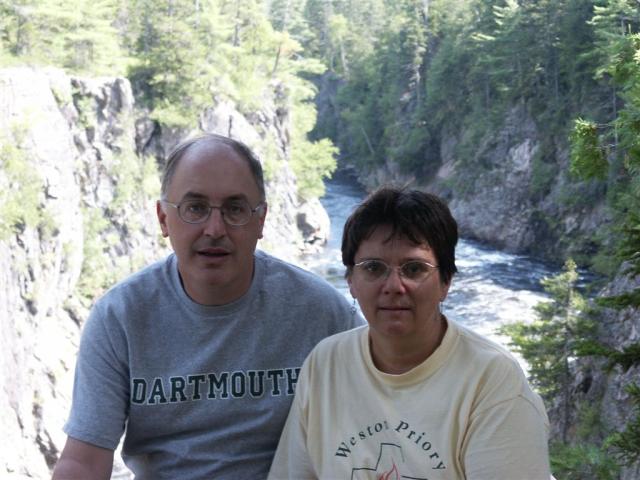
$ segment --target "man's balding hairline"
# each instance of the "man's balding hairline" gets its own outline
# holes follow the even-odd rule
[[[182,142],[175,147],[169,155],[164,167],[161,179],[161,198],[166,199],[167,192],[178,165],[180,161],[188,151],[197,146],[214,145],[226,145],[233,149],[233,151],[246,161],[258,188],[262,202],[266,199],[266,194],[264,184],[264,178],[262,166],[259,160],[247,145],[235,139],[212,133],[206,133],[187,140]]]

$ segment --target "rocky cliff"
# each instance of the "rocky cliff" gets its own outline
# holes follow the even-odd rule
[[[613,368],[608,368],[608,361],[601,357],[586,357],[576,359],[572,365],[574,380],[570,389],[570,417],[566,425],[558,404],[549,406],[549,413],[552,426],[552,437],[559,440],[565,433],[568,440],[575,445],[602,445],[605,438],[612,433],[623,431],[638,413],[632,398],[627,389],[632,384],[640,384],[640,366],[634,365],[627,369],[617,366]],[[606,308],[599,311],[597,315],[598,330],[597,341],[610,348],[620,350],[633,344],[640,342],[640,309],[631,307],[618,310]],[[599,293],[599,297],[617,296],[632,291],[640,286],[640,277],[631,277],[625,273],[624,264],[617,276]],[[622,468],[618,479],[623,480],[637,480],[640,476],[640,460]],[[599,477],[586,470],[579,478],[594,479]]]
[[[420,178],[402,171],[396,162],[389,160],[383,165],[367,172],[359,172],[360,180],[369,190],[382,183],[416,186],[437,193],[445,198],[458,222],[462,236],[512,252],[525,253],[560,264],[570,255],[580,261],[594,251],[594,239],[598,229],[609,221],[604,202],[603,189],[596,184],[579,182],[569,177],[567,136],[560,134],[555,145],[544,144],[534,119],[522,104],[512,108],[499,127],[480,140],[468,157],[461,157],[459,147],[465,132],[442,132],[439,148],[440,158],[424,159],[430,164],[440,165],[432,178]]]
[[[59,70],[0,69],[0,382],[2,386],[0,428],[4,435],[0,452],[0,477],[9,479],[28,478],[48,478],[66,438],[61,429],[68,413],[79,332],[93,300],[112,283],[141,266],[163,256],[168,251],[156,225],[155,203],[159,190],[158,170],[167,152],[181,139],[192,132],[162,130],[137,110],[129,83],[123,78],[88,79],[71,77]],[[328,230],[328,218],[316,200],[302,205],[297,197],[295,178],[287,164],[288,128],[277,94],[265,101],[264,108],[245,118],[230,103],[219,101],[201,116],[201,129],[234,136],[251,145],[266,163],[269,211],[262,248],[288,258],[323,242]]]

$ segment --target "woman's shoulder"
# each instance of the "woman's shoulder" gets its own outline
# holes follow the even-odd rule
[[[454,353],[458,363],[465,365],[473,365],[473,374],[485,382],[498,382],[504,386],[511,385],[511,390],[519,390],[528,384],[522,365],[515,355],[506,348],[495,341],[464,326],[456,324],[459,338]]]
[[[361,326],[326,337],[315,346],[311,354],[317,357],[322,357],[331,356],[339,352],[347,350],[351,351],[357,349],[362,335],[366,334],[365,331],[368,327],[367,325],[361,325]]]
[[[526,377],[523,364],[508,350],[494,341],[466,327],[458,325],[460,341],[456,354],[458,360],[467,365],[474,365],[474,369],[467,369],[468,374],[474,378],[473,383],[478,384],[477,393],[491,403],[518,398],[524,398],[535,404],[538,409],[541,404],[537,394],[532,390]]]
[[[500,362],[517,365],[518,361],[515,357],[509,350],[492,339],[469,328],[458,323],[449,321],[456,327],[459,336],[464,348],[470,351],[473,355],[478,357],[479,360],[484,359],[487,361]]]
[[[328,370],[335,366],[340,368],[349,363],[353,362],[354,357],[358,356],[360,349],[362,335],[366,335],[367,324],[329,336],[320,341],[312,350],[307,358],[308,368],[313,370],[317,368]]]

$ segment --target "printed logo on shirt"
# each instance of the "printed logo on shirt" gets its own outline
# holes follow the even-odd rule
[[[379,449],[377,461],[374,467],[363,467],[353,468],[351,476],[351,480],[368,480],[374,475],[377,480],[398,480],[402,479],[425,480],[429,479],[426,477],[419,477],[410,475],[404,461],[403,451],[401,446],[393,443],[381,443]]]
[[[407,479],[428,480],[428,476],[420,469],[445,470],[446,467],[440,457],[439,453],[435,450],[426,433],[412,428],[407,421],[401,420],[391,424],[387,419],[366,426],[340,443],[336,450],[335,457],[350,458],[352,463],[357,465],[352,471],[351,479],[359,479],[370,478],[373,473],[376,479],[382,479],[386,480],[403,478]],[[370,442],[377,442],[379,446],[379,452],[377,461],[374,465],[358,465],[359,445],[367,443],[369,447],[364,452],[371,452]],[[407,448],[414,448],[419,450],[419,455],[424,457],[424,466],[410,465],[405,464],[405,452]],[[382,441],[383,435],[386,440],[391,436],[397,437],[399,441],[395,443]]]
[[[183,376],[159,377],[152,379],[137,377],[132,378],[130,399],[133,404],[143,405],[154,405],[192,401],[249,397],[258,398],[267,395],[274,397],[283,395],[290,396],[294,394],[300,368],[292,368],[227,372],[213,372]]]

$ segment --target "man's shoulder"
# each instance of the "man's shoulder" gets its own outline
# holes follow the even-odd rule
[[[170,270],[173,259],[173,255],[169,255],[146,266],[119,281],[105,292],[100,301],[108,301],[114,297],[119,297],[131,295],[137,296],[146,293],[150,293],[154,290],[153,286],[169,280]]]

